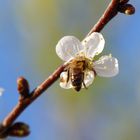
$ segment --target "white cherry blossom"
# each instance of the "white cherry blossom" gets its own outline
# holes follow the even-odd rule
[[[0,95],[1,97],[4,91],[4,89],[0,87]]]
[[[94,59],[95,55],[96,55],[100,54],[103,50],[104,49],[105,41],[101,33],[93,32],[90,36],[86,37],[81,43],[76,37],[72,36],[66,36],[61,39],[56,46],[56,52],[59,57],[68,64],[73,60],[78,58],[79,59],[85,60],[88,65],[84,70],[84,79],[83,84],[84,82],[85,86],[82,84],[82,88],[87,87],[92,84],[96,75],[103,77],[111,77],[117,75],[119,71],[118,60],[110,55],[106,55],[99,58],[99,60],[95,61]],[[68,76],[68,71],[65,71],[61,73],[60,78],[60,86],[63,88],[70,89],[68,88],[73,88],[71,80],[68,80],[67,82]]]

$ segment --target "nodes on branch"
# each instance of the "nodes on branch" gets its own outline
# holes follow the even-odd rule
[[[29,85],[27,80],[23,77],[19,77],[17,80],[17,89],[20,95],[20,98],[23,99],[27,98],[29,95]]]

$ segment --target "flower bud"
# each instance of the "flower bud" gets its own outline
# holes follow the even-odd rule
[[[121,5],[119,8],[119,12],[129,15],[131,15],[135,13],[135,7],[133,5],[129,4],[123,4],[125,5]]]
[[[17,80],[17,87],[18,91],[21,96],[22,99],[23,97],[23,99],[27,97],[28,95],[29,97],[29,85],[27,80],[23,77],[19,77]]]
[[[26,124],[22,122],[18,122],[16,123],[8,129],[8,134],[9,136],[18,137],[24,137],[29,135],[30,133],[29,126]]]

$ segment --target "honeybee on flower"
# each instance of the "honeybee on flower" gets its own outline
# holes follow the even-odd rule
[[[81,88],[86,88],[90,85],[91,85],[96,75],[103,77],[111,77],[117,75],[119,71],[118,60],[110,55],[105,55],[99,58],[100,59],[96,61],[95,62],[94,57],[102,52],[104,48],[105,42],[105,41],[101,33],[93,32],[90,36],[86,37],[81,43],[76,37],[72,36],[65,36],[60,40],[56,46],[56,52],[59,57],[66,63],[66,66],[63,72],[61,73],[60,78],[60,85],[61,87],[66,89],[73,88],[77,91],[80,91]]]

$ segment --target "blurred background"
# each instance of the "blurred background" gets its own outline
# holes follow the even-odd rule
[[[19,117],[17,121],[23,121],[30,125],[31,133],[30,135],[22,140],[140,140],[140,61],[139,63],[140,55],[140,40],[139,36],[140,32],[140,0],[132,0],[130,1],[136,8],[136,13],[131,16],[120,14],[116,17],[106,26],[102,32],[106,41],[105,49],[101,55],[113,53],[111,54],[119,59],[120,71],[118,76],[111,78],[103,78],[97,77],[92,85],[87,89],[89,90],[84,89],[79,93],[77,93],[73,90],[65,90],[59,87],[59,80],[54,84],[39,98]],[[101,1],[95,0],[27,0],[0,0],[0,83],[0,87],[4,87],[5,91],[2,97],[0,97],[0,120],[2,120],[16,104],[18,99],[16,80],[19,76],[25,76],[29,81],[31,90],[33,89],[50,75],[59,65],[63,63],[56,54],[55,47],[60,38],[66,35],[73,35],[82,40],[103,13],[110,1],[110,0]],[[17,140],[19,139],[10,137],[7,140]]]

